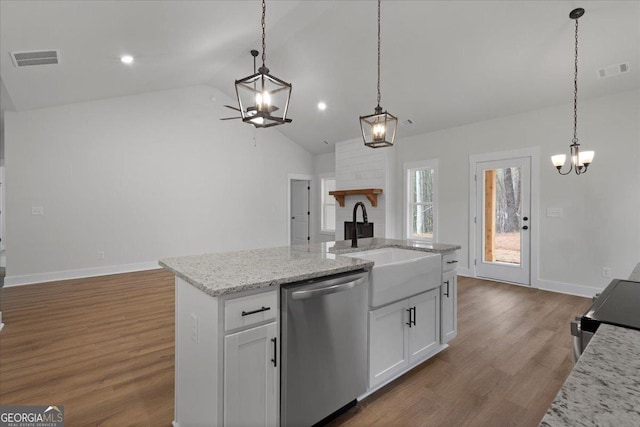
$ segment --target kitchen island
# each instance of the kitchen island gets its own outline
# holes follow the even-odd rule
[[[175,427],[206,425],[247,425],[252,424],[279,425],[280,367],[280,286],[349,272],[372,271],[374,263],[369,260],[345,256],[341,254],[389,247],[434,253],[447,262],[445,284],[437,280],[428,293],[431,302],[415,302],[432,305],[432,319],[425,331],[435,342],[417,357],[410,359],[410,344],[406,339],[420,329],[412,328],[399,333],[405,337],[398,350],[406,359],[404,365],[394,362],[397,368],[381,379],[376,389],[447,347],[446,342],[456,336],[456,310],[455,253],[459,245],[417,243],[399,240],[372,238],[358,240],[358,248],[351,248],[351,241],[323,243],[161,259],[159,264],[176,275],[176,329]],[[447,314],[451,319],[440,322],[440,312]],[[402,324],[406,324],[406,310],[402,309]],[[440,323],[451,329],[440,333]],[[441,297],[446,306],[440,308]]]

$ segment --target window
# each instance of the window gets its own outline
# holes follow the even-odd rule
[[[433,160],[404,164],[405,174],[406,204],[405,208],[406,214],[405,218],[406,224],[406,239],[436,241],[437,237],[437,170],[438,160]]]
[[[336,212],[335,203],[335,198],[329,194],[330,191],[334,191],[336,186],[336,181],[334,177],[325,177],[321,179],[321,204],[322,208],[321,215],[321,231],[335,233],[335,216]]]

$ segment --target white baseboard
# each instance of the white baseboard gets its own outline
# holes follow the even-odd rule
[[[599,288],[581,285],[537,279],[532,279],[530,286],[517,284],[518,283],[508,283],[515,285],[522,286],[566,294],[591,298],[598,292],[602,292],[603,288]],[[457,273],[458,275],[472,278],[476,278],[471,269],[463,268],[458,268]],[[489,281],[494,279],[485,279]],[[494,281],[502,282],[503,281],[495,280]]]
[[[124,273],[157,269],[161,268],[156,260],[148,262],[108,266],[64,271],[17,276],[11,276],[5,277],[4,286],[6,287],[17,286],[47,282],[91,277],[115,274]]]
[[[538,289],[573,295],[591,298],[597,293],[602,291],[604,288],[598,288],[581,285],[572,284],[568,283],[556,282],[538,279],[533,281],[532,287],[537,287]]]

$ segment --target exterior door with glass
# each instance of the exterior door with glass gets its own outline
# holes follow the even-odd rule
[[[509,159],[476,163],[476,255],[475,262],[476,276],[491,279],[526,285],[530,285],[530,229],[531,181],[530,177],[531,161],[529,157]]]

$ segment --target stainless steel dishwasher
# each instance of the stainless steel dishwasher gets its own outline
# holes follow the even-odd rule
[[[367,324],[368,272],[363,270],[352,272],[281,286],[281,293],[281,402],[280,421],[283,426],[300,427],[313,425],[346,406],[352,405],[357,397],[365,393],[367,382]]]

